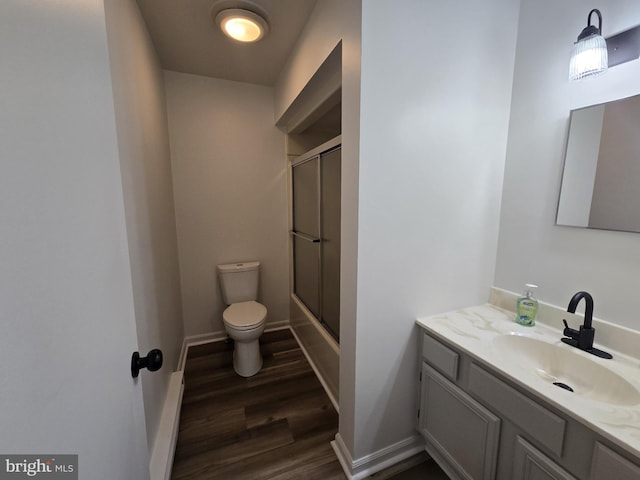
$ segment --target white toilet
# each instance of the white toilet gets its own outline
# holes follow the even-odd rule
[[[217,268],[223,300],[228,306],[223,313],[223,320],[227,334],[234,340],[233,366],[236,373],[244,377],[254,376],[262,368],[262,358],[259,346],[259,338],[264,330],[267,311],[265,306],[257,302],[260,263],[257,261],[231,264],[218,265]]]

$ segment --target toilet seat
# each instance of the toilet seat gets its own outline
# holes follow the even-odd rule
[[[264,320],[266,318],[267,310],[265,306],[255,301],[249,301],[245,302],[235,303],[225,309],[223,313],[223,321],[231,328],[238,330],[250,330],[259,326]]]

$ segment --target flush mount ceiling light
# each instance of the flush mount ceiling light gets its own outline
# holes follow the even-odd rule
[[[598,75],[605,72],[608,68],[608,56],[607,43],[601,34],[602,30],[602,17],[599,9],[593,9],[589,13],[586,27],[582,31],[573,47],[570,60],[569,77],[570,80],[578,80]],[[591,25],[591,18],[594,13],[597,15],[599,22],[598,27]]]
[[[265,36],[268,32],[269,28],[265,19],[256,13],[243,9],[225,9],[218,13],[215,18],[217,23],[224,34],[235,40],[246,43],[256,42]]]

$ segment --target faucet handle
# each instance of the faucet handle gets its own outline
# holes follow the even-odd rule
[[[577,339],[578,339],[579,335],[579,331],[578,331],[574,329],[570,328],[565,318],[563,321],[565,328],[562,334],[570,338]]]

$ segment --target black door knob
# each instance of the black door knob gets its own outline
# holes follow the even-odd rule
[[[139,371],[144,368],[146,368],[150,371],[156,371],[161,368],[163,361],[163,356],[161,350],[157,349],[152,349],[146,357],[141,357],[137,351],[133,353],[131,361],[131,373],[133,378],[138,377]]]

